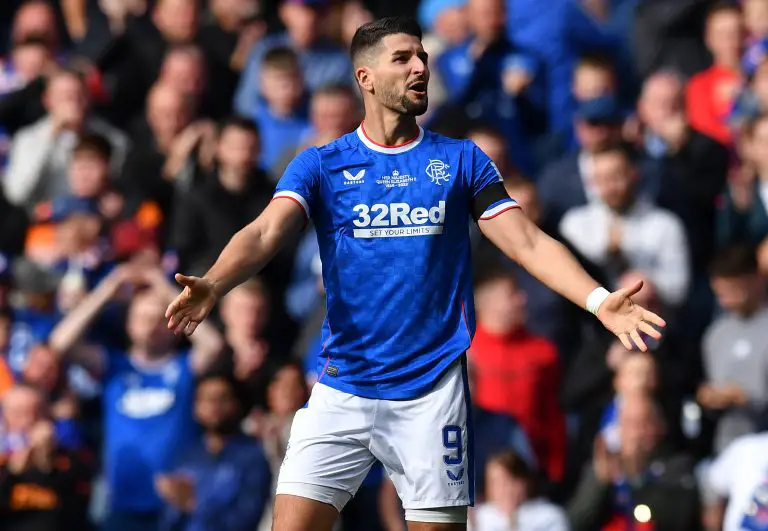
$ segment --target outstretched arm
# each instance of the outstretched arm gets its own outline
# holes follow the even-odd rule
[[[176,275],[177,281],[185,286],[184,290],[170,305],[166,313],[169,323],[168,327],[178,333],[184,332],[190,336],[200,322],[206,317],[216,302],[233,288],[259,272],[278,251],[286,240],[299,232],[306,222],[306,216],[302,207],[293,201],[280,197],[270,203],[260,216],[233,236],[211,269],[201,278]]]
[[[643,332],[656,339],[661,336],[649,323],[665,327],[664,321],[654,314],[634,304],[629,297],[641,290],[642,282],[630,290],[620,290],[611,294],[603,290],[595,280],[588,275],[575,258],[563,245],[543,232],[518,208],[512,208],[488,219],[481,218],[478,222],[481,231],[508,256],[517,262],[543,283],[572,302],[595,313],[604,325],[617,336],[628,349],[632,348],[629,338],[642,350],[646,350],[646,346],[639,333]]]

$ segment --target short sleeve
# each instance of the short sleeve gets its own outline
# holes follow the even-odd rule
[[[518,203],[514,199],[510,198],[503,185],[503,179],[495,163],[474,143],[470,142],[471,150],[471,165],[469,179],[469,186],[472,197],[472,213],[476,220],[488,220],[508,210],[519,207]]]
[[[747,439],[736,439],[712,462],[707,473],[707,477],[706,486],[723,499],[729,496],[731,488],[731,481],[735,474],[742,454],[742,450]]]
[[[320,155],[317,148],[311,147],[302,152],[291,161],[277,185],[273,199],[282,198],[294,201],[302,208],[307,218],[311,217],[313,205],[318,195],[321,172]]]

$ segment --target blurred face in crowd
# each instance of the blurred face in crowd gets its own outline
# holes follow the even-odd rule
[[[101,230],[101,219],[96,215],[84,213],[76,213],[59,222],[56,226],[56,235],[59,247],[65,256],[72,256],[90,249],[96,244]]]
[[[623,153],[616,151],[601,153],[593,158],[593,183],[600,198],[608,207],[615,211],[621,211],[629,206],[634,196],[634,190],[636,178],[636,172]]]
[[[253,338],[259,337],[263,332],[268,320],[270,308],[268,299],[262,288],[251,284],[245,284],[235,288],[222,300],[221,317],[227,329],[227,333],[237,336]]]
[[[346,46],[349,46],[358,27],[373,20],[373,15],[364,6],[361,2],[355,1],[351,1],[344,4],[341,20],[341,26],[342,38]]]
[[[509,177],[508,172],[508,159],[506,145],[504,139],[494,134],[490,134],[483,131],[471,132],[467,137],[474,142],[481,151],[493,161],[504,178]]]
[[[534,223],[539,222],[541,209],[536,190],[535,185],[527,181],[511,179],[505,182],[505,188],[507,192],[520,206],[530,220]]]
[[[76,75],[64,72],[52,77],[46,90],[44,98],[47,110],[53,119],[59,119],[70,127],[79,127],[84,121],[88,104],[86,91],[82,81]]]
[[[451,6],[441,10],[435,19],[434,30],[436,34],[450,45],[458,45],[464,42],[468,35],[468,27],[466,10],[466,6]]]
[[[189,95],[198,96],[202,94],[205,88],[205,67],[203,55],[198,48],[189,47],[184,49],[171,51],[165,59],[161,68],[160,81],[166,83],[180,91],[182,94]]]
[[[38,392],[31,388],[26,386],[17,386],[7,391],[2,400],[2,411],[4,428],[9,432],[16,433],[28,433],[39,419],[41,419],[43,406],[43,401],[42,396]]]
[[[74,153],[70,163],[68,176],[70,189],[73,195],[80,197],[91,198],[96,198],[105,190],[109,174],[109,161],[99,154],[92,151],[82,151]]]
[[[662,130],[665,122],[684,110],[683,85],[677,77],[671,74],[661,73],[653,75],[646,80],[638,103],[638,113],[641,120],[648,128],[657,132]]]
[[[289,1],[284,1],[280,8],[280,16],[284,24],[293,44],[299,48],[307,48],[316,42],[320,36],[320,23],[324,15],[322,9],[314,6],[303,5],[302,3]]]
[[[761,174],[768,171],[768,116],[760,119],[755,123],[750,135],[746,139],[745,145],[746,151],[749,161],[759,169]],[[763,177],[768,177],[768,175],[760,175]]]
[[[581,147],[585,152],[589,153],[597,151],[621,138],[621,124],[601,123],[590,122],[582,119],[577,119],[575,123],[575,129],[576,137]]]
[[[301,408],[306,400],[307,391],[304,377],[300,368],[293,365],[287,365],[280,369],[276,374],[268,386],[267,393],[268,406],[271,412],[277,415],[289,415]]]
[[[145,290],[136,294],[133,299],[129,308],[126,329],[131,342],[134,348],[146,351],[147,355],[158,357],[168,354],[175,344],[175,337],[172,332],[167,329],[167,321],[164,316],[167,304],[164,298],[151,290]]]
[[[296,68],[288,68],[269,66],[265,65],[261,73],[261,93],[268,103],[271,110],[279,114],[287,115],[292,113],[300,103],[303,95],[303,83],[301,72]]]
[[[342,92],[324,93],[320,92],[313,96],[310,109],[312,125],[320,135],[336,138],[354,130],[359,121],[359,111],[357,101],[352,94]]]
[[[0,354],[5,352],[9,344],[11,323],[11,320],[9,316],[4,314],[0,314]]]
[[[502,35],[506,20],[505,6],[502,0],[469,0],[467,4],[466,14],[470,29],[474,36],[484,42],[493,42]]]
[[[741,13],[738,9],[719,10],[708,18],[706,26],[705,35],[706,44],[717,63],[737,66],[742,52],[745,36]]]
[[[259,13],[259,4],[258,0],[211,0],[209,3],[209,10],[219,18],[231,18],[243,21],[251,19]]]
[[[232,383],[223,378],[210,378],[201,382],[197,387],[194,413],[196,419],[206,431],[222,434],[230,434],[237,431],[239,424],[240,407]]]
[[[55,13],[49,4],[43,1],[26,2],[18,9],[14,22],[12,32],[12,38],[13,42],[20,42],[32,36],[44,38],[51,50],[57,50],[59,42],[59,32]]]
[[[578,65],[574,72],[572,91],[577,101],[584,101],[597,98],[614,92],[614,79],[613,72],[606,67],[591,63],[583,63]]]
[[[711,285],[719,304],[724,310],[741,315],[748,315],[752,309],[756,307],[764,291],[764,283],[757,273],[731,277],[715,276],[711,281]]]
[[[259,139],[255,132],[244,128],[233,126],[228,126],[223,129],[218,142],[217,153],[217,159],[222,168],[226,168],[233,171],[236,174],[245,178],[249,177],[248,172],[253,168],[255,160],[259,153]]]
[[[647,353],[633,352],[624,359],[619,366],[616,374],[615,387],[616,393],[622,396],[626,396],[637,393],[649,393],[656,389],[657,383],[657,377],[656,364],[654,358]]]
[[[527,487],[525,480],[516,477],[502,464],[495,460],[491,459],[486,466],[486,494],[488,502],[506,513],[517,507],[528,498]]]
[[[663,433],[662,426],[662,420],[652,400],[647,395],[635,394],[626,397],[619,408],[619,427],[621,435],[621,456],[629,458],[647,456],[654,450]]]
[[[60,358],[50,347],[43,345],[38,345],[30,350],[28,359],[23,369],[24,381],[28,384],[44,390],[50,392],[56,387],[60,380],[61,374],[61,365]]]
[[[13,68],[25,81],[29,82],[40,76],[51,59],[51,52],[41,43],[35,43],[33,44],[26,44],[14,47],[12,54]]]
[[[750,36],[757,38],[768,36],[768,0],[744,0],[742,4],[743,14],[743,19]]]
[[[191,104],[181,91],[169,85],[163,84],[157,84],[151,89],[147,103],[147,120],[156,138],[161,139],[174,139],[191,121]]]
[[[372,95],[380,105],[397,113],[410,116],[419,116],[427,112],[428,102],[427,92],[430,73],[427,61],[427,55],[418,37],[405,34],[394,34],[383,37],[377,46],[365,53],[356,69],[356,77],[364,92]]]
[[[490,333],[498,335],[506,335],[516,332],[524,326],[526,316],[525,312],[526,298],[525,293],[518,289],[513,280],[509,278],[499,278],[488,282],[478,288],[476,298],[477,316],[484,329]]]
[[[196,33],[199,13],[196,0],[159,0],[155,7],[153,15],[153,22],[166,40],[173,43],[183,43],[190,42],[194,37]]]

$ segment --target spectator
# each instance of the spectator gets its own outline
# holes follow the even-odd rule
[[[161,530],[181,530],[220,529],[224,531],[252,531],[256,529],[269,501],[271,492],[271,470],[260,444],[241,433],[239,427],[243,411],[238,395],[237,384],[231,376],[205,373],[197,381],[195,394],[194,417],[204,430],[202,438],[183,451],[172,470],[155,478],[156,490],[167,506],[166,513]]]
[[[706,379],[699,389],[697,395],[699,402],[704,408],[719,414],[714,449],[719,452],[739,436],[755,432],[764,425],[768,411],[768,389],[765,376],[768,359],[768,345],[764,328],[768,325],[768,310],[765,306],[765,281],[758,275],[754,248],[738,246],[722,250],[713,261],[711,270],[712,286],[720,305],[725,313],[712,322],[703,339],[702,352]]]
[[[348,85],[338,84],[322,87],[313,93],[310,108],[310,118],[311,126],[303,135],[303,142],[308,145],[320,146],[328,143],[354,130],[359,124],[362,118],[359,101],[356,95]]]
[[[108,138],[113,148],[112,167],[117,170],[124,160],[128,144],[126,136],[100,119],[89,114],[87,98],[82,78],[74,72],[64,71],[51,77],[44,97],[48,115],[34,124],[20,130],[14,138],[11,153],[8,170],[4,180],[5,193],[10,202],[30,209],[40,201],[46,201],[67,192],[66,167],[77,139],[88,133],[96,133]]]
[[[256,121],[261,135],[261,149],[260,158],[262,166],[273,172],[276,165],[287,153],[295,153],[298,146],[298,140],[309,125],[307,118],[306,102],[298,56],[288,48],[276,47],[265,53],[260,69],[259,87],[263,101],[254,113],[243,115]]]
[[[470,119],[492,124],[502,133],[515,164],[524,172],[530,175],[536,170],[531,154],[529,133],[523,120],[524,106],[528,106],[528,115],[533,114],[534,105],[526,100],[532,96],[527,90],[533,79],[537,66],[531,56],[525,55],[515,48],[504,34],[505,10],[503,0],[469,0],[467,4],[467,18],[471,36],[462,44],[446,49],[436,62],[435,68],[444,84],[447,94],[446,103],[464,110]]]
[[[232,236],[241,228],[257,217],[270,201],[274,187],[264,172],[255,166],[259,153],[259,132],[251,120],[236,118],[228,121],[221,127],[213,169],[209,172],[202,171],[200,176],[195,179],[199,184],[193,185],[192,189],[178,197],[171,231],[173,244],[179,256],[180,268],[193,274],[203,274],[213,262]]]
[[[76,308],[59,323],[51,334],[50,345],[59,353],[84,366],[93,374],[102,377],[105,436],[105,468],[111,503],[104,528],[117,531],[135,529],[155,530],[159,522],[162,503],[153,486],[154,475],[167,470],[176,451],[197,436],[192,417],[193,375],[202,373],[211,365],[220,352],[222,344],[220,336],[209,323],[201,324],[194,337],[191,351],[178,350],[174,336],[167,330],[164,314],[165,308],[176,294],[176,289],[170,285],[161,271],[125,265],[116,269]],[[88,328],[105,306],[128,286],[150,285],[149,289],[133,294],[127,317],[126,329],[130,342],[127,351],[81,341]]]
[[[605,96],[616,95],[617,81],[613,65],[608,59],[598,56],[585,55],[579,59],[575,66],[573,75],[572,88],[572,92],[577,102],[587,101]]]
[[[330,83],[352,83],[353,79],[351,62],[346,52],[324,38],[321,31],[321,24],[328,4],[327,0],[282,0],[279,7],[280,17],[286,28],[286,32],[263,39],[252,49],[240,80],[235,98],[234,107],[238,114],[252,118],[259,111],[260,87],[264,57],[269,50],[278,47],[288,47],[294,50],[299,59],[302,78],[311,92]]]
[[[642,158],[640,162],[641,183],[642,189],[648,197],[661,207],[677,215],[685,226],[689,241],[690,255],[695,263],[708,263],[712,250],[712,240],[709,236],[713,231],[715,215],[715,199],[722,191],[729,166],[730,157],[727,149],[715,140],[693,130],[689,127],[685,111],[684,88],[681,80],[676,74],[662,71],[651,76],[645,81],[637,107],[642,129]]]
[[[718,497],[721,508],[719,521],[713,523],[716,528],[725,531],[740,531],[744,529],[758,529],[763,525],[766,511],[766,470],[768,470],[768,455],[764,450],[768,437],[768,433],[762,432],[742,436],[731,442],[714,462],[709,470],[707,484]]]
[[[732,143],[732,136],[727,120],[741,83],[741,55],[744,44],[744,26],[741,9],[738,5],[730,2],[723,2],[715,5],[708,13],[705,32],[705,41],[713,59],[713,65],[706,70],[693,76],[686,87],[686,104],[687,114],[692,128],[726,145]]]
[[[565,419],[557,401],[557,390],[560,384],[561,370],[555,346],[548,340],[533,335],[525,328],[525,296],[509,273],[492,273],[478,282],[476,293],[477,329],[471,346],[470,357],[475,369],[477,391],[475,398],[477,405],[489,411],[505,413],[518,420],[528,435],[537,460],[550,479],[556,481],[562,477],[565,457]]]
[[[467,138],[474,142],[495,164],[501,176],[507,181],[519,180],[525,178],[520,174],[520,170],[515,166],[514,161],[509,154],[504,137],[496,128],[490,125],[482,125],[472,128],[468,133]]]
[[[212,115],[208,112],[207,83],[208,85],[205,58],[199,47],[189,44],[182,44],[171,47],[167,52],[161,66],[157,82],[175,89],[186,98],[192,102],[193,115],[201,115],[216,119],[223,118],[225,115]],[[228,114],[228,109],[224,109],[223,113]]]
[[[740,167],[731,175],[717,214],[717,241],[720,248],[739,243],[756,246],[768,237],[768,145],[768,114],[764,114],[746,125],[741,140],[744,159]]]
[[[621,129],[622,119],[616,100],[610,97],[602,97],[581,102],[574,118],[575,135],[578,143],[578,149],[545,167],[537,181],[537,187],[542,206],[542,214],[541,227],[551,233],[556,233],[562,217],[566,211],[586,204],[596,197],[593,180],[593,162],[594,154],[621,139]]]
[[[87,507],[90,494],[90,472],[81,456],[61,449],[57,442],[54,427],[46,418],[46,405],[41,395],[28,386],[16,386],[5,394],[2,400],[3,409],[2,436],[2,457],[0,461],[0,529],[6,530],[25,529],[52,531],[64,531],[87,528]]]
[[[619,422],[621,433],[621,447],[617,453],[609,452],[600,436],[596,441],[592,463],[586,470],[574,496],[567,507],[572,531],[613,528],[620,529],[641,524],[651,525],[657,530],[700,529],[699,501],[691,461],[686,455],[672,453],[664,447],[664,424],[658,408],[650,398],[642,395],[631,395],[623,404],[619,414]]]
[[[743,7],[744,23],[746,27],[748,36],[750,40],[755,41],[768,37],[768,3],[764,0],[746,0],[742,1]]]
[[[506,450],[493,455],[486,465],[487,501],[479,506],[470,518],[469,530],[476,529],[480,531],[533,531],[543,529],[554,531],[569,531],[569,525],[563,509],[538,496],[535,474],[523,459],[513,451]]]
[[[655,206],[649,199],[638,192],[638,175],[630,153],[622,146],[611,146],[593,156],[593,183],[600,201],[584,206],[575,208],[567,213],[560,224],[560,232],[576,250],[588,260],[602,268],[606,272],[611,284],[615,286],[621,274],[630,269],[641,271],[651,279],[663,303],[674,307],[682,303],[687,293],[690,275],[686,236],[682,224],[674,215]]]

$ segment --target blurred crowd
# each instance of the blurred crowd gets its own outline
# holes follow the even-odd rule
[[[316,376],[324,302],[321,267],[312,226],[285,247],[259,275],[232,291],[188,341],[166,331],[164,309],[178,292],[173,273],[203,275],[233,234],[263,211],[286,164],[306,146],[321,145],[357,128],[363,115],[346,48],[358,26],[376,17],[398,14],[418,17],[431,63],[430,108],[421,125],[450,136],[470,138],[496,162],[510,194],[543,229],[568,245],[595,277],[612,290],[644,281],[636,301],[667,318],[667,334],[646,353],[626,350],[587,313],[565,301],[500,253],[473,228],[478,328],[469,356],[475,427],[478,503],[469,513],[472,531],[768,530],[768,155],[768,0],[143,0],[3,0],[0,4],[0,531],[103,530],[112,531],[269,530],[272,495],[294,413],[305,403]],[[342,531],[402,531],[405,524],[396,491],[380,465],[375,465],[339,521]]]

